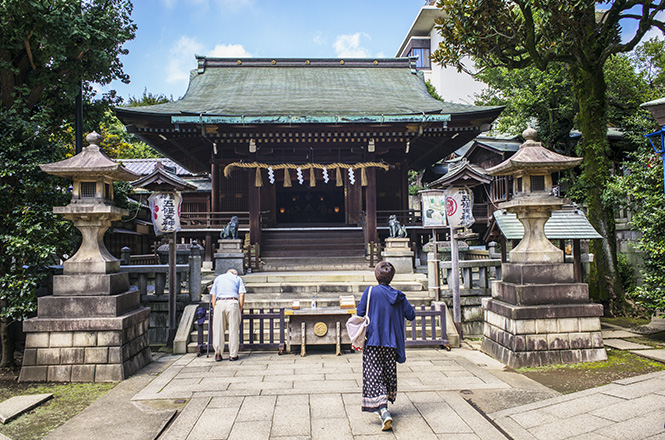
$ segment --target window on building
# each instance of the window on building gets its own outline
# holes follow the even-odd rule
[[[417,56],[418,58],[416,62],[416,67],[424,69],[431,69],[430,50],[429,48],[412,48],[409,56]]]

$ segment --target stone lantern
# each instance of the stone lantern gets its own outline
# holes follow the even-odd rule
[[[510,201],[499,204],[499,208],[515,213],[524,227],[524,235],[520,243],[509,254],[509,262],[502,265],[503,280],[493,285],[492,297],[483,301],[485,320],[482,350],[513,368],[553,364],[606,360],[607,356],[602,340],[599,317],[603,314],[602,304],[589,304],[588,284],[575,282],[574,265],[564,263],[563,251],[554,246],[545,236],[544,227],[552,212],[560,209],[565,201],[553,195],[551,174],[556,171],[568,169],[580,164],[583,159],[564,156],[546,149],[536,140],[536,131],[528,128],[523,135],[526,141],[511,158],[487,170],[490,175],[509,175],[513,177],[513,197]]]
[[[518,246],[510,252],[510,263],[563,263],[564,259],[562,250],[553,245],[545,236],[544,229],[545,224],[550,217],[552,211],[561,209],[564,204],[564,200],[553,196],[552,172],[559,171],[572,168],[580,164],[584,159],[564,156],[542,147],[541,143],[535,141],[536,135],[536,130],[529,128],[522,133],[526,141],[512,157],[486,171],[492,176],[504,176],[509,175],[513,177],[513,197],[510,201],[501,203],[498,208],[515,213],[525,229],[524,235]]]
[[[152,360],[147,337],[147,321],[150,309],[140,307],[138,290],[129,290],[128,274],[119,272],[120,262],[108,252],[103,241],[103,235],[113,221],[118,220],[128,212],[113,205],[113,182],[133,180],[139,177],[107,157],[98,146],[102,136],[93,132],[85,139],[91,144],[76,155],[60,162],[39,165],[44,172],[73,180],[71,204],[63,207],[54,207],[54,212],[72,221],[82,235],[82,242],[75,255],[63,263],[63,275],[53,276],[53,295],[38,298],[38,317],[24,321],[23,330],[27,334],[23,365],[19,380],[24,381],[92,382],[123,380]]]

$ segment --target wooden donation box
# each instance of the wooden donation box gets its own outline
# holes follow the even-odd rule
[[[355,314],[355,309],[336,307],[326,307],[324,308],[305,308],[298,310],[288,310],[284,313],[289,317],[288,336],[290,346],[295,346],[299,344],[301,347],[301,357],[306,355],[306,345],[317,345],[336,344],[336,355],[341,355],[341,343],[347,344],[351,343],[346,330],[346,322],[351,315]]]

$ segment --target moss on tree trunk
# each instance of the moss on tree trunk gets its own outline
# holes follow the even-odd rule
[[[602,68],[590,71],[570,66],[569,70],[579,105],[578,123],[583,137],[581,143],[579,152],[585,158],[582,165],[583,171],[581,178],[587,195],[586,199],[589,221],[603,238],[594,240],[590,243],[590,250],[594,255],[594,269],[588,281],[592,298],[605,302],[610,306],[605,312],[613,315],[624,311],[626,306],[624,292],[617,272],[616,242],[613,209],[603,203],[603,191],[610,176],[611,165],[608,158],[610,148],[607,136],[607,113],[606,84]]]

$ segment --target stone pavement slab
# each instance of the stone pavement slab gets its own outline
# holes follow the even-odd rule
[[[603,340],[608,339],[629,338],[642,336],[637,333],[631,332],[621,329],[604,329],[601,331]]]
[[[490,418],[506,433],[515,440],[530,439],[551,440],[573,438],[596,439],[624,439],[639,440],[665,437],[665,370],[654,373],[613,382],[612,384],[549,399],[489,414]]]
[[[646,345],[635,343],[621,339],[603,339],[603,344],[607,347],[614,348],[620,350],[649,350],[653,348]]]
[[[0,423],[4,424],[24,413],[38,406],[42,403],[52,398],[54,396],[50,393],[45,394],[39,394],[18,396],[12,397],[0,403]]]
[[[632,353],[654,360],[665,363],[665,349],[653,349],[649,350],[631,350]]]

